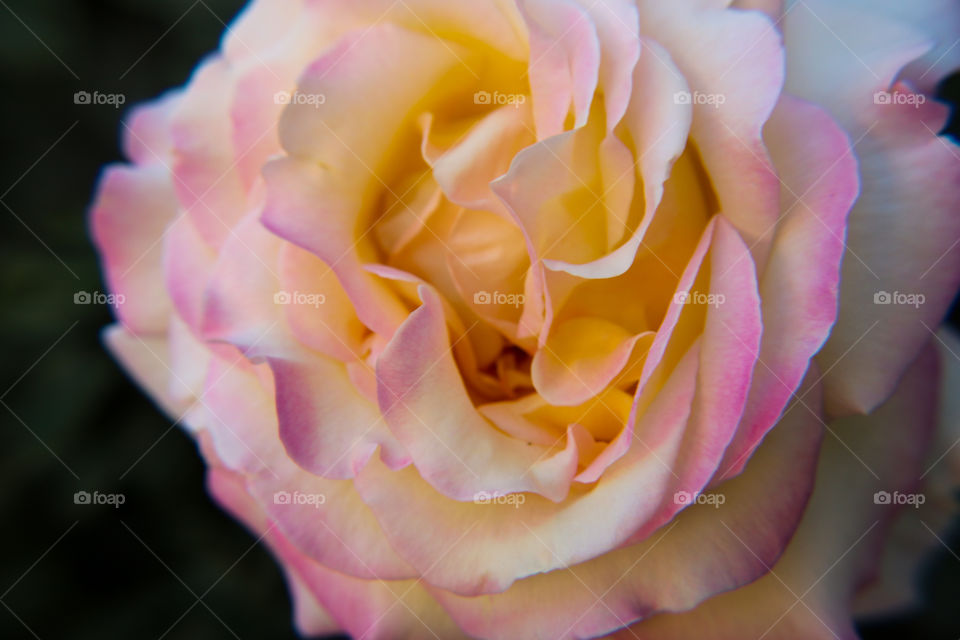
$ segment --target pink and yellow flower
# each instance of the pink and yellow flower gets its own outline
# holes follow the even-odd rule
[[[960,62],[960,8],[955,2],[555,0],[255,0],[229,30],[218,53],[202,63],[186,86],[132,112],[124,136],[128,163],[106,169],[91,217],[110,290],[126,298],[105,338],[112,351],[160,405],[196,437],[210,466],[210,492],[270,545],[287,575],[303,634],[344,631],[358,638],[647,638],[853,638],[851,610],[901,603],[910,594],[886,584],[908,551],[884,544],[910,523],[875,493],[915,495],[923,473],[926,519],[943,510],[941,491],[960,471],[956,450],[928,469],[928,456],[947,451],[959,427],[953,394],[938,395],[938,387],[957,386],[956,341],[935,331],[960,284],[960,155],[941,131],[948,110],[931,98],[932,85]]]

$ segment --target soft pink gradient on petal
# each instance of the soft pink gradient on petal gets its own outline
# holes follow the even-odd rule
[[[245,491],[242,479],[228,471],[213,466],[208,476],[208,486],[213,497],[257,535],[263,539],[288,573],[296,576],[341,629],[355,637],[386,640],[397,637],[422,638],[434,637],[433,633],[443,633],[441,637],[457,640],[466,638],[417,581],[375,581],[359,579],[336,572],[314,561],[294,546]]]
[[[828,410],[836,414],[869,411],[891,394],[899,377],[941,322],[960,284],[960,218],[957,214],[957,203],[960,198],[960,148],[951,139],[935,135],[945,121],[946,108],[930,101],[917,109],[910,105],[870,105],[876,120],[872,131],[857,145],[862,177],[862,193],[850,216],[841,283],[840,310],[836,326],[817,360],[826,371],[825,384]],[[884,294],[917,296],[915,304],[877,304],[877,297]]]
[[[607,470],[592,488],[576,485],[564,502],[557,504],[535,494],[520,494],[523,503],[517,504],[517,498],[486,504],[452,500],[434,491],[422,471],[419,475],[411,468],[393,474],[373,462],[356,478],[357,488],[375,514],[392,545],[435,586],[464,596],[503,592],[517,579],[592,559],[623,543],[655,512],[671,481],[670,463],[676,456],[697,386],[699,344],[695,344],[677,366],[663,390],[645,414],[640,425],[646,447],[637,446]],[[410,518],[410,505],[403,496],[413,496],[419,518]],[[449,548],[449,553],[437,560],[435,548]],[[420,523],[425,520],[433,523],[426,533]],[[488,490],[479,497],[496,495],[495,490]],[[424,544],[424,534],[429,532],[431,543]],[[526,449],[541,449],[520,442]],[[464,532],[464,522],[474,523]]]
[[[642,35],[657,41],[667,49],[689,85],[694,112],[691,136],[699,151],[718,198],[721,211],[743,235],[757,262],[762,265],[767,256],[769,242],[764,235],[777,218],[779,207],[779,182],[762,140],[762,128],[779,98],[784,79],[784,51],[779,32],[770,19],[763,13],[702,8],[686,3],[664,3],[653,0],[644,0],[639,3]],[[697,94],[705,97],[697,103],[693,100]]]
[[[765,138],[782,182],[782,205],[784,212],[774,234],[771,257],[760,279],[760,295],[764,326],[763,339],[743,420],[719,467],[717,481],[738,473],[768,429],[773,427],[805,374],[811,358],[822,346],[829,334],[837,315],[840,280],[840,265],[844,250],[847,217],[859,191],[857,164],[848,137],[822,109],[808,103],[784,96],[765,128]]]
[[[596,29],[587,11],[573,0],[518,0],[518,6],[524,18],[529,33],[530,57],[528,73],[533,103],[533,111],[538,140],[543,140],[564,131],[568,114],[573,112],[573,127],[581,127],[586,123],[599,79],[601,48]]]
[[[290,457],[308,471],[332,479],[352,478],[365,464],[380,446],[380,454],[391,467],[396,468],[409,464],[410,458],[388,429],[376,406],[360,395],[349,380],[347,369],[343,364],[318,354],[312,356],[304,354],[297,360],[270,359],[270,366],[274,374],[276,390],[276,409],[279,420],[280,436]]]
[[[380,408],[390,429],[409,452],[420,474],[440,492],[456,500],[472,500],[478,492],[505,492],[534,491],[558,502],[565,497],[576,468],[577,454],[574,447],[550,453],[498,433],[476,412],[455,369],[441,301],[433,290],[422,285],[419,290],[423,303],[396,332],[377,362],[378,393]]]
[[[916,491],[935,416],[937,361],[930,349],[910,369],[895,395],[871,416],[860,416],[833,422],[819,461],[816,489],[793,540],[777,563],[770,563],[767,575],[741,589],[722,594],[685,613],[659,615],[611,637],[616,638],[640,638],[644,640],[686,640],[693,636],[721,640],[737,640],[760,636],[781,640],[800,638],[853,640],[858,637],[853,628],[850,607],[856,591],[869,579],[893,516],[906,507],[875,503],[874,494],[878,491],[910,493]],[[794,404],[791,412],[807,412],[803,405]],[[743,543],[753,549],[752,541],[744,537]],[[783,425],[772,430],[771,437],[776,435]],[[915,429],[904,428],[904,424],[915,425]],[[749,463],[744,475],[751,473]],[[762,455],[763,444],[756,456]]]
[[[744,474],[719,488],[727,500],[718,510],[707,504],[690,507],[677,516],[675,525],[666,526],[642,543],[618,549],[591,561],[520,580],[504,593],[474,597],[457,596],[432,588],[432,592],[465,630],[475,636],[500,640],[541,636],[561,640],[594,638],[660,611],[684,611],[717,593],[743,586],[766,573],[788,543],[810,495],[822,430],[818,421],[800,406],[790,411],[779,428],[774,430],[752,459]],[[545,610],[541,606],[545,592],[564,606]],[[543,552],[551,538],[541,535]]]
[[[99,250],[107,284],[111,292],[123,296],[123,303],[114,306],[118,319],[136,332],[162,332],[167,325],[172,305],[164,286],[163,269],[163,236],[168,226],[177,214],[177,204],[168,172],[163,166],[155,165],[140,167],[112,166],[102,176],[95,204],[90,215],[93,238]],[[148,290],[152,295],[141,295]]]

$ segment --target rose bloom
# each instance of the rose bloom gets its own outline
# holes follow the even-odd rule
[[[255,0],[183,88],[132,111],[124,126],[125,163],[104,171],[91,221],[110,291],[126,297],[105,337],[110,349],[158,404],[194,436],[207,462],[211,495],[267,544],[286,573],[301,634],[346,633],[356,638],[641,639],[855,638],[852,618],[911,603],[914,567],[949,520],[960,466],[957,402],[960,343],[938,327],[960,283],[960,154],[952,141],[939,135],[949,111],[931,97],[935,84],[960,62],[960,6],[952,1],[501,0]]]

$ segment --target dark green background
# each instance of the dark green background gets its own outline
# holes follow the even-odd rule
[[[119,159],[119,111],[107,106],[76,106],[72,95],[79,90],[125,94],[129,106],[183,83],[199,58],[215,49],[225,25],[243,4],[240,0],[83,0],[0,0],[0,66],[3,76],[2,118],[4,139],[0,187],[0,235],[3,260],[0,282],[2,353],[0,372],[2,443],[0,450],[0,638],[84,639],[227,638],[292,638],[290,607],[281,577],[271,558],[248,533],[211,503],[203,490],[203,467],[191,440],[175,428],[146,400],[102,350],[97,333],[111,321],[106,307],[73,305],[74,292],[103,290],[84,215],[101,165]],[[924,610],[864,629],[865,638],[960,639],[960,562],[944,550],[930,563],[926,579],[928,597]],[[74,491],[123,492],[127,502],[120,508],[73,505]],[[118,78],[143,54],[142,59],[122,81]]]

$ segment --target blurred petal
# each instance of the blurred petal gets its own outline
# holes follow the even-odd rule
[[[119,320],[136,332],[162,332],[166,327],[172,306],[164,286],[163,263],[164,234],[177,214],[177,204],[168,172],[161,164],[138,168],[119,166],[110,167],[103,173],[91,215],[92,234],[100,254],[106,281],[111,292],[123,297],[123,302],[114,307]]]
[[[612,637],[648,640],[685,640],[694,637],[716,640],[739,640],[755,637],[789,640],[797,638],[854,640],[857,636],[852,625],[850,603],[858,587],[870,576],[890,521],[900,507],[893,504],[878,504],[874,494],[878,491],[912,493],[916,489],[934,417],[933,410],[936,403],[936,359],[929,350],[913,366],[894,396],[871,416],[858,416],[833,423],[818,464],[816,489],[795,536],[778,562],[767,564],[767,574],[750,585],[712,598],[689,612],[656,616]],[[743,548],[756,551],[750,539],[742,539]],[[807,412],[803,406],[795,403],[791,412]],[[771,432],[771,438],[781,432],[780,426]],[[903,428],[905,424],[916,425],[914,429]],[[744,475],[750,474],[750,462]],[[756,455],[762,455],[764,444]]]

